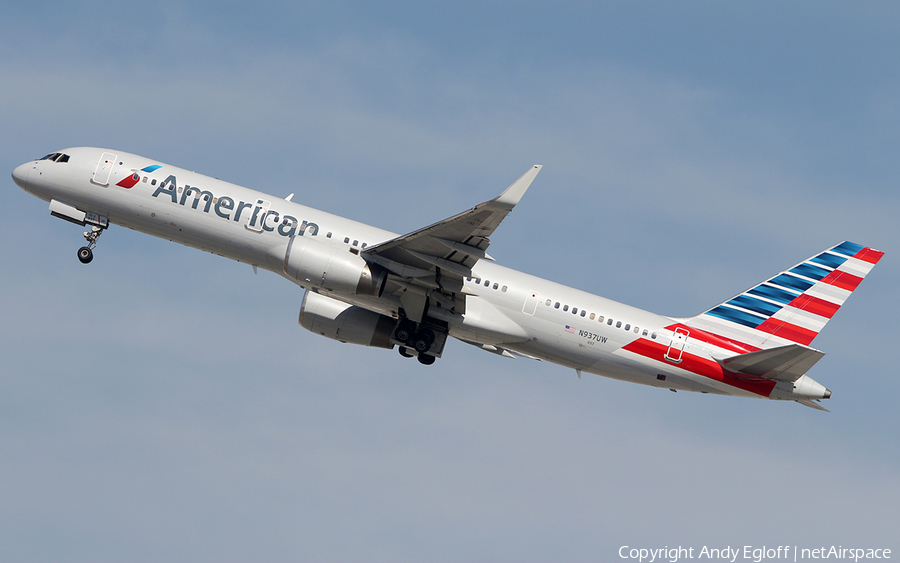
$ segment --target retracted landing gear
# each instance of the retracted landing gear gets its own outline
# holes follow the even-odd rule
[[[96,247],[99,238],[103,230],[100,226],[92,226],[91,231],[85,232],[84,236],[88,243],[88,245],[78,249],[77,255],[80,262],[87,264],[91,262],[93,258],[92,250]]]

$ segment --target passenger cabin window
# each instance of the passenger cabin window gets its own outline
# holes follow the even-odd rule
[[[611,326],[613,323],[613,319],[609,318],[611,319],[608,319],[607,324]]]
[[[589,320],[594,320],[595,318],[595,313],[591,313],[589,318],[591,319]]]
[[[586,315],[586,310],[582,310],[580,315],[581,317],[585,317]]]
[[[555,309],[559,309],[560,307],[560,302],[556,302],[554,306]]]
[[[573,314],[577,314],[578,310],[577,308],[573,308],[572,311]]]
[[[347,244],[349,244],[350,240],[349,237],[345,237],[344,239],[344,243]]]
[[[552,300],[551,299],[547,299],[546,302],[546,306],[551,306],[552,302]]]
[[[598,318],[598,322],[603,323],[605,320],[604,316],[599,316]]]
[[[499,284],[495,282],[492,287],[495,290],[497,290],[499,286]]]
[[[564,311],[568,311],[569,307],[568,305],[564,305],[563,310]]]
[[[332,238],[332,232],[328,232],[326,235],[326,238]]]
[[[631,325],[630,324],[626,324],[624,328],[625,331],[629,331],[631,329]]]
[[[507,292],[508,288],[505,284],[501,289],[501,292]]]
[[[621,321],[617,321],[616,324],[616,328],[621,328],[622,324],[622,322]]]

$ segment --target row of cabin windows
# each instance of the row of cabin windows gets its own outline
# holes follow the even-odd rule
[[[650,333],[646,328],[641,333],[641,329],[637,326],[632,327],[628,322],[623,325],[623,321],[615,321],[611,318],[606,318],[603,316],[598,316],[594,313],[590,313],[589,320],[596,320],[601,323],[605,321],[607,325],[611,326],[615,323],[615,328],[624,328],[625,331],[632,331],[636,334],[640,334],[645,337],[649,334],[652,339],[657,339],[657,332]],[[578,307],[573,307],[570,313],[583,317],[587,317],[587,312],[584,308],[579,311]],[[551,299],[547,299],[544,305],[549,306],[553,305],[554,309],[560,309],[562,303],[558,302],[554,303]],[[569,312],[569,305],[562,305],[562,311]]]
[[[615,323],[615,328],[622,328],[626,331],[631,331],[645,337],[649,335],[651,339],[656,339],[658,335],[655,331],[651,333],[646,329],[642,330],[637,326],[632,327],[631,323],[625,323],[623,327],[623,321],[615,321],[611,318],[606,318],[603,316],[598,316],[594,313],[587,314],[587,310],[583,309],[579,310],[577,307],[573,307],[570,312],[581,317],[586,317],[592,320],[596,320],[601,323],[606,322],[607,325],[611,326]],[[549,306],[553,305],[556,310],[562,307],[562,311],[568,312],[570,309],[568,304],[563,305],[559,302],[554,303],[552,299],[547,299],[544,305]],[[474,278],[468,277],[466,281],[473,281],[477,285],[482,285],[482,278]],[[484,279],[483,284],[486,287],[491,287],[491,282]],[[495,291],[498,289],[499,284],[495,282],[492,287]],[[507,292],[508,288],[505,284],[501,289],[502,292]]]
[[[631,323],[625,323],[623,327],[623,321],[615,321],[611,318],[606,318],[603,316],[598,316],[594,313],[587,314],[587,310],[583,309],[579,310],[577,307],[573,307],[570,312],[581,317],[586,317],[592,320],[596,320],[601,323],[605,321],[607,325],[611,326],[615,323],[615,328],[622,328],[626,331],[631,331],[645,337],[649,335],[652,339],[656,339],[658,335],[655,331],[651,333],[646,329],[642,330],[637,326],[632,327]],[[570,309],[568,304],[563,305],[559,302],[554,303],[552,299],[547,299],[544,305],[549,306],[553,305],[555,309],[559,309],[562,305],[562,310],[568,312]],[[482,285],[482,278],[474,278],[468,277],[466,281],[473,281],[477,285]],[[484,279],[483,284],[486,287],[491,287],[491,282]],[[502,292],[507,292],[508,288],[505,284],[501,289]],[[492,287],[494,290],[498,289],[499,284],[495,282]]]
[[[492,288],[494,290],[500,289],[504,293],[508,291],[508,286],[504,285],[502,287],[495,281],[492,285],[490,281],[485,279],[483,282],[484,287]],[[481,278],[474,278],[468,277],[466,281],[473,281],[477,286],[483,284]]]
[[[351,241],[349,237],[345,237],[344,239],[344,243],[347,244],[351,244]],[[353,240],[352,242],[352,246],[357,247],[355,246],[359,246],[359,240]],[[367,247],[367,243],[362,243],[361,248],[364,248],[363,249]],[[328,237],[330,238],[331,234],[332,233],[328,233]]]

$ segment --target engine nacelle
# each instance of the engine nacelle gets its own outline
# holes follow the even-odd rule
[[[386,271],[370,266],[358,253],[357,249],[318,240],[314,237],[296,236],[291,238],[286,251],[283,270],[285,274],[305,286],[322,288],[332,291],[355,295],[381,297],[387,278]]]
[[[343,342],[383,348],[392,349],[391,339],[396,323],[395,319],[321,295],[307,289],[300,310],[299,323],[303,328],[331,339]]]

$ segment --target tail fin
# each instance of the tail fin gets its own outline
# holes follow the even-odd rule
[[[686,320],[684,324],[760,349],[766,349],[793,344],[808,346],[883,255],[880,251],[849,242],[844,242],[818,254],[696,317]]]

